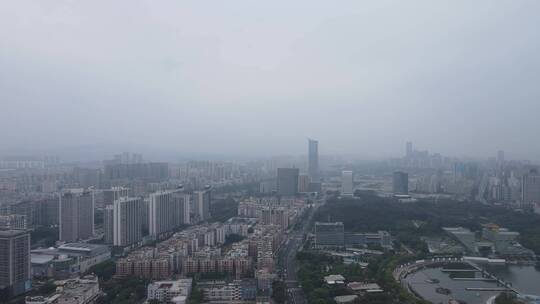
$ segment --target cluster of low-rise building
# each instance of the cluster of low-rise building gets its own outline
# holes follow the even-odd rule
[[[241,251],[236,250],[234,255],[223,254],[221,248],[225,241],[228,229],[227,224],[214,224],[194,226],[180,232],[175,233],[172,237],[159,243],[154,247],[144,247],[131,252],[128,256],[117,261],[116,267],[118,276],[133,276],[156,279],[165,279],[170,277],[174,274],[182,274],[224,272],[239,276],[252,270],[253,265],[246,248],[244,255]]]
[[[257,218],[260,224],[267,225],[277,225],[284,229],[288,228],[295,223],[296,219],[304,212],[307,205],[305,200],[297,198],[275,197],[265,197],[261,198],[253,198],[240,202],[238,208],[238,217]]]
[[[257,288],[256,281],[252,279],[240,279],[242,280],[224,281],[203,281],[198,283],[198,288],[200,288],[204,295],[204,298],[207,303],[238,303],[249,302],[254,303],[257,296]]]
[[[384,292],[381,288],[377,283],[369,282],[351,282],[347,283],[347,281],[345,277],[339,274],[331,274],[323,278],[326,285],[333,286],[340,286],[344,288],[350,294],[338,296],[334,297],[335,302],[339,304],[353,303],[357,300],[359,296],[362,296],[366,294]]]
[[[380,231],[373,233],[345,232],[344,226],[342,222],[316,222],[314,232],[314,246],[319,249],[330,248],[338,249],[348,247],[362,247],[372,245],[384,248],[392,248],[392,237],[387,231]]]
[[[187,303],[189,297],[191,293],[193,281],[191,278],[183,278],[183,279],[163,281],[157,281],[150,283],[147,287],[147,301],[157,301],[160,303],[164,303],[183,304]]]
[[[204,292],[205,300],[212,303],[253,302],[257,296],[257,291],[267,295],[271,294],[272,283],[277,277],[275,271],[274,258],[277,251],[286,239],[286,230],[291,222],[304,211],[304,204],[294,200],[284,201],[276,210],[284,212],[277,219],[264,213],[279,202],[275,199],[259,200],[254,207],[254,201],[244,202],[239,208],[239,216],[230,219],[224,223],[216,223],[193,226],[174,234],[169,238],[156,244],[155,247],[142,247],[131,252],[125,257],[118,260],[116,264],[116,275],[122,277],[132,276],[157,280],[169,280],[175,276],[186,277],[197,273],[201,274],[220,273],[236,279],[227,281],[208,281],[198,282],[199,288]],[[174,281],[160,281],[149,285],[148,300],[157,299],[157,290],[165,294],[171,290],[189,290],[175,287]],[[226,244],[227,237],[234,234],[244,238],[236,242]],[[184,293],[170,303],[182,303],[188,295]],[[249,211],[245,208],[254,208],[258,210]],[[282,220],[286,215],[288,220]],[[245,279],[250,276],[254,279]]]
[[[257,219],[259,224],[250,236],[248,240],[250,256],[254,257],[258,271],[264,271],[272,275],[274,270],[274,256],[286,238],[286,232],[306,210],[307,204],[305,200],[293,197],[262,197],[264,198],[250,199],[240,202],[238,208],[238,216],[240,217]]]
[[[477,237],[477,233],[462,227],[447,227],[442,229],[447,232],[447,233],[464,247],[464,251],[476,255],[483,255],[487,254],[490,257],[501,257],[511,259],[534,259],[534,252],[522,246],[518,241],[520,233],[492,224],[484,225],[481,233],[481,237]]]

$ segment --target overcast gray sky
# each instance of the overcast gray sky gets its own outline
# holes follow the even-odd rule
[[[354,154],[368,159],[403,154],[405,141],[412,140],[419,148],[450,155],[488,156],[503,148],[509,157],[540,159],[540,58],[540,0],[462,1],[321,1],[307,0],[285,1],[163,1],[145,0],[99,1],[18,0],[0,2],[0,145],[5,149],[46,149],[92,145],[116,147],[145,146],[178,151],[252,155],[259,154],[306,153],[306,137],[319,138],[321,154]]]

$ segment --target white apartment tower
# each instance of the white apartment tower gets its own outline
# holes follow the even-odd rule
[[[190,224],[190,196],[181,192],[180,190],[174,190],[172,191],[161,191],[154,193],[149,196],[148,212],[149,234],[156,236],[162,233],[170,231],[176,228],[182,224]]]
[[[204,189],[206,190],[195,191],[194,193],[195,207],[195,214],[200,221],[208,220],[210,217],[211,194],[211,189]]]
[[[114,201],[119,199],[122,197],[128,197],[129,195],[129,188],[121,187],[113,187],[110,189],[103,190],[103,196],[105,205],[111,205],[115,202]]]
[[[175,193],[173,195],[175,202],[176,206],[175,206],[177,214],[177,218],[176,216],[177,221],[176,225],[178,226],[181,225],[190,224],[190,215],[191,211],[190,204],[190,200],[191,198],[189,194],[181,193]]]
[[[142,198],[136,197],[123,197],[113,202],[114,212],[114,229],[113,244],[116,246],[128,246],[138,242],[142,239],[142,228],[143,202]]]

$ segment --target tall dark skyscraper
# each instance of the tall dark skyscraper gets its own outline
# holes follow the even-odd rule
[[[319,169],[319,160],[318,145],[318,141],[310,139],[308,139],[308,171],[310,178],[312,182],[319,182],[320,180]]]
[[[277,168],[277,191],[279,195],[286,196],[293,196],[297,194],[298,189],[299,169],[295,168]]]

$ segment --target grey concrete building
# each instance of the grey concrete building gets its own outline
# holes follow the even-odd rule
[[[30,234],[21,230],[2,230],[0,233],[0,289],[4,295],[9,297],[19,295],[29,290],[31,283],[30,254]]]
[[[277,168],[277,191],[278,195],[287,196],[293,196],[297,194],[298,189],[299,169],[295,168]]]
[[[393,190],[393,194],[396,195],[408,195],[408,173],[397,171],[393,173],[393,185],[392,183]]]
[[[113,205],[106,205],[104,209],[104,220],[103,224],[104,228],[104,242],[107,244],[113,244],[114,238],[114,209]]]
[[[59,233],[60,231],[59,239],[62,241],[70,242],[87,239],[94,235],[94,197],[92,191],[89,191],[81,189],[72,189],[65,192],[60,196],[59,205],[59,220],[60,224]]]
[[[315,222],[315,246],[319,248],[332,247],[341,247],[345,246],[344,226],[342,222]]]
[[[540,175],[537,171],[533,170],[522,177],[522,203],[527,204],[540,203]]]

